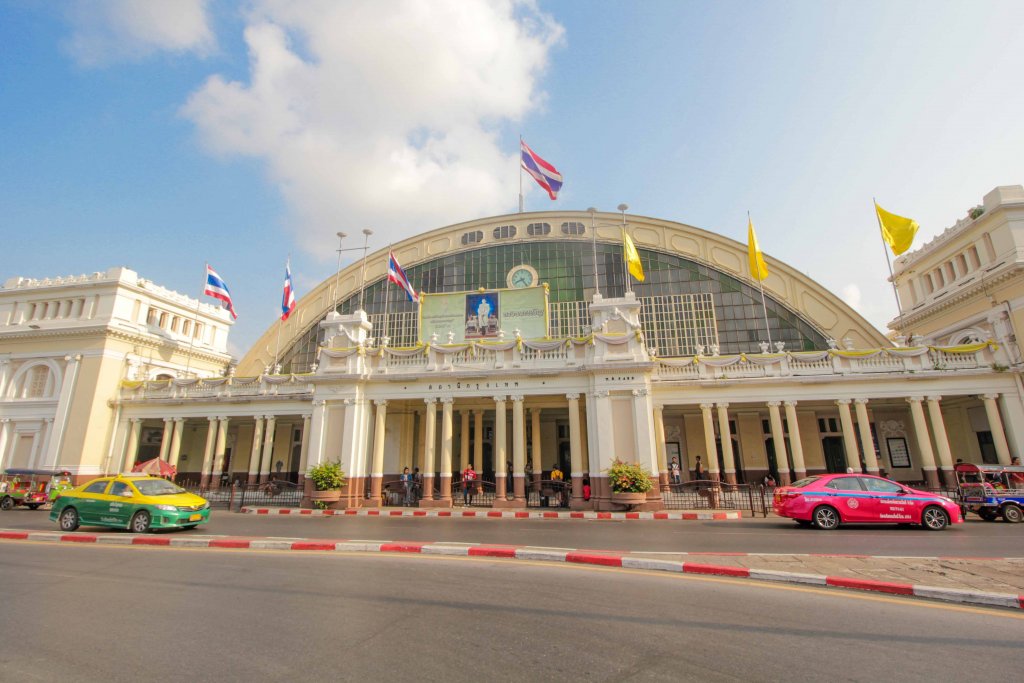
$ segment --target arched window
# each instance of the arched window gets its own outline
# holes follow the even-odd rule
[[[585,226],[580,222],[566,222],[561,225],[561,230],[564,234],[571,235],[580,235],[585,234]]]
[[[483,234],[482,231],[474,231],[465,233],[461,237],[461,241],[463,245],[475,244],[481,242],[483,238]]]
[[[52,393],[51,388],[51,373],[49,368],[45,365],[37,365],[30,370],[25,380],[23,396],[26,398],[43,398],[48,396]]]
[[[527,232],[529,236],[538,236],[550,234],[551,230],[550,224],[546,223],[532,223],[527,226]]]

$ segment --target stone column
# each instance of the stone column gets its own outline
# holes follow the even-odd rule
[[[525,458],[526,454],[525,439],[524,395],[512,396],[513,408],[513,476],[512,491],[514,500],[520,504],[525,504]]]
[[[471,460],[469,451],[470,447],[469,435],[470,431],[470,410],[462,410],[460,413],[460,461],[458,471],[462,471],[470,464]]]
[[[276,415],[270,415],[266,417],[266,425],[263,436],[264,438],[259,479],[260,483],[266,483],[269,479],[273,464],[274,450],[274,444],[276,433]]]
[[[581,445],[581,427],[579,405],[579,393],[567,394],[569,418],[570,439],[571,491],[570,508],[580,508],[585,506],[582,488],[582,477],[583,473]]]
[[[663,414],[664,406],[655,404],[654,411],[655,443],[658,461],[659,473],[659,481],[661,492],[670,491],[669,472],[669,465],[667,461],[666,442]]]
[[[424,401],[427,407],[424,422],[423,472],[423,486],[422,497],[420,501],[420,506],[429,506],[433,500],[434,458],[436,435],[436,399],[427,397]]]
[[[298,465],[298,471],[301,484],[301,476],[305,473],[308,461],[310,442],[309,436],[311,425],[311,415],[303,415],[303,423],[300,447],[300,459]]]
[[[6,452],[9,437],[11,418],[2,418],[0,421],[0,472],[5,468]]]
[[[951,451],[940,405],[941,396],[928,396],[927,398],[930,420],[939,462],[942,472],[942,481],[948,489],[955,489],[957,485]]]
[[[774,446],[776,463],[779,476],[778,484],[784,486],[791,483],[787,452],[785,442],[785,433],[779,408],[780,401],[770,401],[766,404],[769,406],[772,441]]]
[[[795,401],[785,401],[786,416],[790,438],[790,446],[792,454],[795,481],[805,478],[807,474],[802,447],[799,424],[795,408],[798,403]]]
[[[131,469],[127,466],[128,462],[134,463],[137,457],[138,447],[141,433],[142,421],[140,418],[130,418],[131,425],[128,437],[128,441],[126,446],[122,469]]]
[[[10,360],[6,359],[0,359],[0,397],[5,396],[6,389],[10,378],[10,366],[11,368]]]
[[[373,400],[376,407],[374,436],[370,475],[371,477],[369,498],[366,502],[368,507],[376,507],[381,504],[384,451],[386,430],[387,400]]]
[[[721,444],[725,469],[724,476],[726,483],[736,484],[736,476],[735,461],[732,446],[731,430],[729,426],[728,411],[729,403],[716,403],[717,409],[719,432],[719,437]]]
[[[495,396],[495,419],[493,456],[495,472],[495,501],[503,500],[506,496],[506,396]]]
[[[177,468],[180,455],[183,430],[185,418],[174,418],[171,447],[168,456],[167,462],[172,466]]]
[[[214,455],[214,469],[211,475],[211,488],[215,489],[219,489],[220,485],[220,474],[223,472],[225,464],[227,434],[229,417],[219,417],[218,422]]]
[[[702,413],[705,440],[706,454],[706,460],[703,465],[705,469],[705,475],[708,479],[715,480],[719,480],[720,476],[712,411],[714,404],[710,403],[702,403],[700,406]]]
[[[483,410],[473,410],[474,421],[473,464],[479,478],[483,477],[483,445],[484,441],[483,428]]]
[[[922,467],[928,488],[939,488],[939,482],[930,438],[922,406],[922,396],[906,398],[910,405],[914,427],[920,451]]]
[[[1000,394],[987,394],[982,396],[987,417],[999,464],[1004,465],[1011,465],[1011,458],[1000,413],[996,402]]]
[[[265,416],[254,416],[255,421],[248,469],[247,483],[253,485],[258,482],[260,469],[263,437],[264,420]]]
[[[859,448],[855,436],[854,427],[850,410],[851,399],[841,399],[834,401],[838,407],[843,434],[844,443],[846,454],[846,459],[848,471],[851,470],[856,473],[861,472]]]
[[[167,460],[173,438],[173,432],[174,418],[163,418],[164,426],[158,458],[166,462]]]
[[[452,489],[451,485],[452,473],[453,427],[453,398],[447,397],[442,399],[441,461],[440,466],[440,500],[450,507],[452,499]]]
[[[879,467],[874,447],[874,443],[870,429],[870,422],[867,410],[868,399],[859,398],[854,401],[861,445],[863,452],[866,472],[877,476],[879,472]]]
[[[208,430],[204,453],[203,463],[200,478],[200,488],[207,488],[210,484],[211,473],[214,466],[214,453],[216,438],[218,417],[208,417]]]
[[[535,489],[538,489],[542,476],[542,443],[540,430],[541,430],[541,408],[531,408],[531,427],[532,443],[531,464],[533,472],[532,479],[532,483]]]

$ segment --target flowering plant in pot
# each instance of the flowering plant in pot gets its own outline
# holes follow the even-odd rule
[[[654,488],[650,473],[638,463],[627,463],[616,458],[607,470],[612,496],[612,501],[624,505],[637,505],[643,503],[646,499],[646,494]]]
[[[341,490],[346,481],[344,473],[341,467],[340,461],[326,461],[318,464],[309,469],[307,475],[313,482],[315,490],[310,493],[310,498],[314,505],[321,507],[318,503],[323,504],[336,503],[341,498]]]

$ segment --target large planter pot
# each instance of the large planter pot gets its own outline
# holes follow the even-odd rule
[[[341,490],[338,489],[322,491],[313,489],[309,495],[310,501],[314,502],[314,503],[318,501],[328,505],[339,502],[341,495]]]
[[[616,504],[631,507],[645,503],[647,498],[647,494],[640,492],[613,492],[611,494],[611,501]]]

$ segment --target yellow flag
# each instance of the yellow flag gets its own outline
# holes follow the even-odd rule
[[[914,220],[893,214],[883,209],[875,201],[875,206],[884,241],[889,245],[894,255],[898,256],[909,249],[919,227],[918,223]]]
[[[623,228],[624,253],[629,273],[638,281],[643,282],[645,278],[639,254],[635,246],[627,232]]]
[[[769,273],[761,251],[759,248],[755,232],[750,218],[748,216],[748,253],[749,269],[752,277],[758,281],[762,281],[766,279]]]

